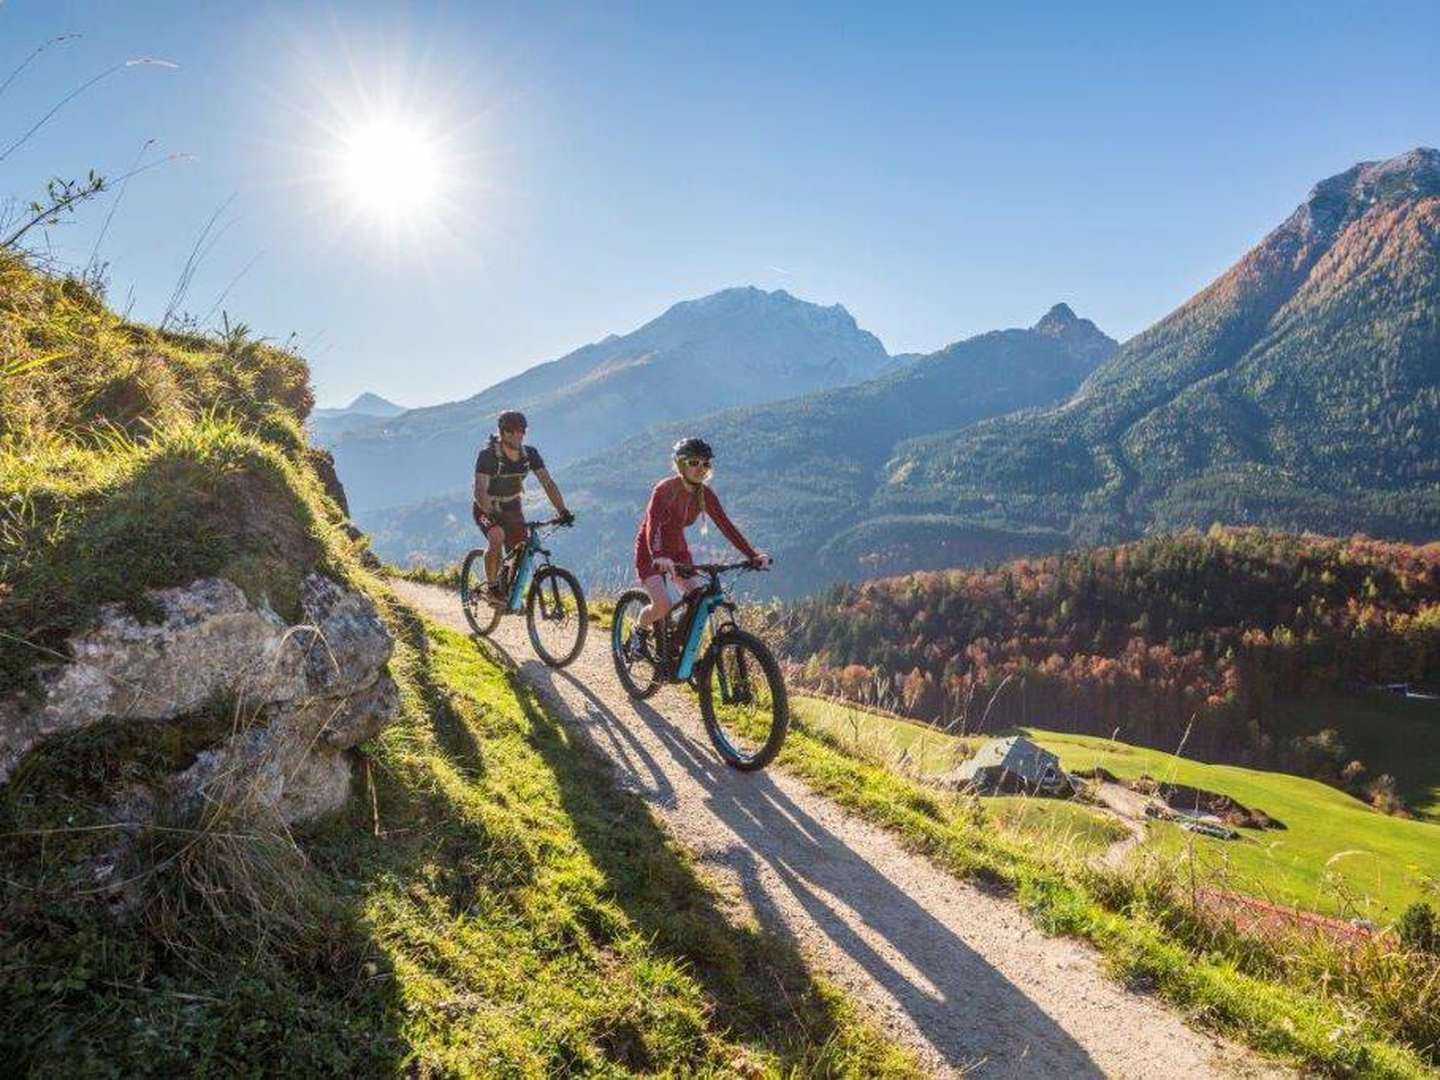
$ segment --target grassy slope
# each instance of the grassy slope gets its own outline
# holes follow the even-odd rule
[[[1383,923],[1397,918],[1406,905],[1428,892],[1425,881],[1440,881],[1440,829],[1433,824],[1383,815],[1338,789],[1304,778],[1231,766],[1209,765],[1159,752],[1090,737],[1036,731],[1037,741],[1059,755],[1066,768],[1081,770],[1101,765],[1123,779],[1145,775],[1228,794],[1247,806],[1262,809],[1286,825],[1285,830],[1246,831],[1243,843],[1194,837],[1197,858],[1220,874],[1227,868],[1232,888],[1329,914],[1365,914]],[[1192,836],[1173,826],[1160,826],[1156,840],[1162,850],[1178,850],[1189,845]]]
[[[34,664],[63,648],[66,637],[91,623],[100,603],[137,604],[145,589],[185,584],[200,576],[222,573],[287,617],[299,615],[299,584],[306,570],[318,568],[344,580],[355,567],[360,547],[344,533],[344,516],[327,493],[299,427],[313,402],[303,359],[250,338],[240,327],[221,339],[168,333],[124,322],[78,283],[39,275],[14,258],[0,253],[0,629],[7,646],[0,654],[0,693],[28,686]]]
[[[614,791],[600,765],[521,688],[455,633],[407,621],[393,668],[402,682],[405,716],[370,749],[380,837],[365,801],[299,839],[304,858],[290,910],[205,909],[167,866],[148,877],[140,919],[118,927],[85,902],[60,905],[23,887],[45,878],[33,837],[0,839],[7,869],[0,949],[0,1012],[44,1018],[0,1033],[0,1053],[34,1068],[145,1073],[245,1061],[265,1071],[545,1076],[567,1071],[911,1075],[912,1063],[857,1018],[838,993],[810,978],[790,944],[727,920],[709,890],[635,797]],[[3,830],[32,828],[36,791],[4,791]],[[165,917],[189,896],[185,922]],[[55,773],[39,770],[36,787],[54,785]]]
[[[1329,726],[1336,730],[1351,756],[1366,764],[1368,779],[1387,773],[1395,777],[1400,798],[1421,817],[1440,823],[1440,702],[1432,700],[1404,699],[1385,694],[1330,696],[1295,703],[1282,718],[1281,729],[1309,733]]]
[[[1286,830],[1245,831],[1245,840],[1239,843],[1194,836],[1172,826],[1154,826],[1149,844],[1168,854],[1193,846],[1200,865],[1230,888],[1328,914],[1365,914],[1383,923],[1396,918],[1407,904],[1429,893],[1430,883],[1440,880],[1440,830],[1433,823],[1383,816],[1347,794],[1320,783],[1286,774],[1209,764],[1105,739],[1030,729],[1037,742],[1058,754],[1067,770],[1087,770],[1098,765],[1125,779],[1146,775],[1228,794],[1250,808],[1261,808],[1287,826]],[[954,763],[957,748],[976,745],[976,740],[957,740],[922,725],[801,697],[797,709],[805,720],[852,743],[858,736],[878,751],[892,745],[891,757],[908,748],[908,759],[920,773],[938,773]]]
[[[112,721],[41,745],[0,789],[0,1015],[27,1018],[0,1031],[0,1056],[18,1072],[117,1075],[248,1070],[286,1075],[545,1075],[599,1073],[914,1075],[913,1062],[859,1019],[836,991],[811,979],[790,943],[728,921],[712,894],[635,798],[615,793],[599,766],[522,690],[453,633],[420,627],[366,570],[299,428],[312,403],[304,361],[235,333],[216,341],[125,324],[78,283],[47,278],[0,254],[0,631],[31,646],[0,649],[0,692],[29,686],[32,665],[112,601],[146,613],[143,591],[222,574],[294,618],[302,574],[318,567],[375,596],[401,640],[391,667],[402,689],[403,717],[368,748],[360,790],[373,789],[379,834],[366,799],[297,837],[241,807],[209,807],[201,818],[128,828],[129,854],[107,875],[91,861],[110,850],[127,793],[160,784],[243,718],[225,701],[173,722]],[[124,879],[130,907],[116,919],[104,889]]]

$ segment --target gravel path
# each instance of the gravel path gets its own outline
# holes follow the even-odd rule
[[[1041,935],[1014,903],[958,881],[779,770],[744,775],[723,765],[708,742],[692,693],[668,687],[646,703],[627,698],[611,669],[607,633],[593,626],[586,649],[570,668],[553,672],[535,658],[520,617],[506,617],[489,643],[499,658],[512,666],[614,766],[618,784],[641,795],[669,831],[691,850],[741,918],[746,912],[795,941],[808,961],[869,1010],[893,1038],[913,1048],[936,1075],[1120,1077],[1285,1075],[1283,1071],[1226,1042],[1191,1029],[1156,999],[1128,991],[1105,975],[1096,953],[1079,942]],[[392,581],[399,596],[437,622],[466,631],[456,595],[445,589]]]

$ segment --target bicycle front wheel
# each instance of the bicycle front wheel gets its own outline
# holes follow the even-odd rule
[[[468,554],[462,566],[460,581],[460,589],[462,608],[467,622],[476,635],[484,637],[493,632],[501,618],[500,610],[488,603],[485,597],[487,582],[485,571],[485,551],[477,548]]]
[[[572,573],[559,567],[545,566],[537,572],[529,590],[526,609],[527,629],[532,646],[545,664],[557,668],[567,666],[581,653],[588,631],[588,613],[582,589]]]
[[[788,729],[788,698],[779,666],[767,646],[752,634],[732,628],[721,631],[707,651],[698,681],[699,703],[709,736],[722,758],[731,766],[744,772],[761,769],[778,754]]]

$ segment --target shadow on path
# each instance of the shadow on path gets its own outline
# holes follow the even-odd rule
[[[979,1069],[989,1075],[1033,1074],[1096,1077],[1105,1075],[1082,1046],[1018,988],[895,883],[787,796],[768,775],[740,773],[724,765],[707,744],[696,742],[646,702],[630,702],[625,720],[569,672],[555,671],[531,660],[517,665],[502,646],[488,643],[510,667],[554,702],[563,702],[562,690],[583,695],[585,716],[579,717],[602,751],[619,748],[612,756],[628,784],[666,807],[683,809],[684,790],[693,783],[702,794],[704,806],[737,840],[712,860],[736,872],[752,906],[767,927],[795,942],[795,935],[785,922],[786,899],[767,879],[767,868],[824,935],[890,996],[954,1069]],[[654,742],[636,735],[635,724],[647,728]],[[663,756],[647,748],[646,743],[664,748]],[[635,761],[643,762],[644,775],[635,771]]]

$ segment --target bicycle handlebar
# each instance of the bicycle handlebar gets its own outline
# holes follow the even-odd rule
[[[526,527],[535,529],[544,528],[555,526],[568,527],[573,526],[574,522],[574,516],[572,515],[567,519],[563,519],[558,517],[543,521],[529,521],[525,522]]]
[[[715,577],[721,573],[739,570],[759,571],[768,569],[768,565],[762,566],[755,560],[745,560],[740,562],[725,564],[673,564],[673,570],[678,576],[686,578],[702,573]]]

